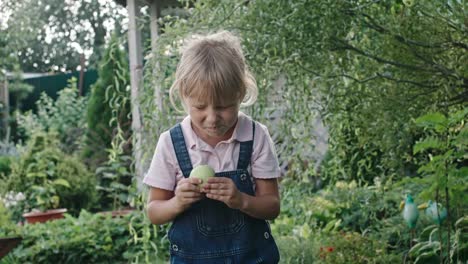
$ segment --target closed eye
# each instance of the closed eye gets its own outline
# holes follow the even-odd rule
[[[230,108],[235,106],[233,103],[232,105],[218,106],[215,107],[216,110],[222,110]]]
[[[193,107],[199,110],[202,110],[206,108],[206,105],[194,105]]]

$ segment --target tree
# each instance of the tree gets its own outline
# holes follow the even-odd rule
[[[94,168],[108,159],[108,151],[112,146],[112,142],[118,142],[118,147],[123,152],[128,154],[129,148],[128,140],[131,120],[129,116],[130,110],[129,72],[128,65],[125,51],[121,48],[121,42],[117,36],[113,35],[102,59],[98,73],[99,78],[92,88],[87,109],[87,121],[88,129],[86,137],[86,145],[83,154],[89,161]]]
[[[0,133],[0,138],[7,140],[10,140],[10,112],[14,111],[10,106],[10,97],[15,97],[14,107],[19,108],[22,99],[23,99],[32,91],[33,87],[27,84],[22,81],[22,72],[18,63],[18,59],[11,46],[8,45],[10,35],[6,32],[0,30],[0,82],[1,96],[0,101],[1,121],[2,125]]]
[[[158,55],[161,62],[161,76],[156,76],[164,88],[169,86],[173,65],[177,58],[179,41],[192,32],[204,32],[225,29],[237,32],[242,38],[247,59],[256,76],[260,91],[259,101],[251,111],[254,116],[275,127],[273,136],[278,146],[278,152],[284,163],[312,164],[310,153],[314,150],[313,133],[315,116],[322,116],[330,132],[328,168],[322,173],[334,179],[356,179],[363,183],[371,181],[376,177],[393,178],[416,173],[411,147],[419,136],[412,124],[412,119],[431,109],[460,108],[467,101],[468,89],[468,64],[464,4],[458,1],[433,2],[427,1],[369,1],[365,0],[347,1],[263,1],[223,2],[206,0],[193,2],[195,7],[190,9],[191,17],[187,20],[166,19],[165,34],[161,37],[160,46],[164,47]],[[273,123],[266,117],[281,114],[283,119]],[[313,173],[309,164],[300,170]],[[173,57],[167,56],[169,46]],[[154,123],[153,119],[145,124]],[[145,106],[150,111],[155,110]]]
[[[37,1],[27,0],[25,1],[3,1],[0,5],[0,13],[9,14],[6,24],[6,31],[11,37],[8,43],[17,53],[21,67],[25,71],[40,71],[75,70],[80,63],[80,53],[84,53],[89,60],[91,65],[95,65],[101,56],[103,47],[112,27],[122,29],[119,24],[125,16],[125,10],[114,2],[110,0],[104,1],[95,0],[87,1],[71,1],[51,0]]]

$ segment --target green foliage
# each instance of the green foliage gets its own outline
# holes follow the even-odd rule
[[[286,178],[281,181],[281,212],[278,218],[273,221],[271,228],[276,240],[281,244],[280,250],[286,254],[286,259],[294,259],[290,263],[301,263],[301,255],[288,254],[293,251],[300,250],[301,246],[294,244],[294,239],[304,242],[310,248],[303,248],[302,253],[306,255],[313,255],[318,263],[391,263],[400,262],[407,250],[410,243],[410,235],[398,207],[399,203],[407,193],[419,194],[428,188],[433,183],[422,178],[417,181],[410,177],[395,183],[375,181],[372,186],[360,186],[355,182],[348,183],[341,181],[315,192],[314,183],[298,182],[290,178]],[[428,217],[422,216],[416,226],[416,233],[419,233],[432,224]],[[418,205],[428,200],[417,195],[415,201]],[[306,242],[309,238],[313,242]],[[329,252],[331,246],[333,252]]]
[[[116,147],[128,153],[129,149],[128,139],[131,122],[130,115],[129,69],[125,54],[121,47],[121,40],[114,35],[111,39],[103,57],[98,71],[99,77],[96,83],[92,88],[87,109],[87,121],[88,127],[85,147],[83,151],[86,158],[93,168],[107,160],[107,150],[111,148],[118,142]],[[113,141],[114,138],[119,141]]]
[[[400,263],[402,258],[401,255],[393,254],[388,254],[386,242],[371,237],[367,235],[353,232],[330,232],[332,233],[323,232],[320,237],[321,244],[318,252],[319,260],[317,263],[374,263]]]
[[[420,242],[411,249],[410,253],[416,257],[416,261],[426,262],[432,259],[443,261],[453,257],[452,252],[457,251],[460,246],[465,251],[463,241],[461,245],[458,240],[454,241],[457,237],[454,238],[452,228],[452,218],[457,219],[466,215],[466,210],[464,206],[468,200],[467,192],[468,188],[465,183],[468,170],[467,162],[468,142],[468,128],[466,124],[466,118],[468,114],[467,108],[446,114],[438,112],[429,113],[420,117],[415,120],[416,125],[423,128],[423,135],[419,141],[413,146],[413,152],[422,156],[420,166],[418,172],[431,183],[429,188],[419,195],[428,199],[435,197],[434,200],[439,202],[444,201],[444,204],[448,211],[446,223],[447,227],[446,231],[442,232],[442,226],[437,227],[431,231],[429,237],[422,237]],[[432,235],[437,231],[438,235],[438,240],[434,240]],[[444,249],[441,245],[446,245]]]
[[[414,260],[414,263],[440,263],[440,260],[449,259],[453,263],[462,263],[468,261],[468,247],[467,238],[468,220],[466,216],[457,220],[454,226],[455,228],[451,234],[449,243],[453,245],[450,252],[444,251],[445,252],[440,252],[442,245],[446,244],[448,239],[447,233],[440,229],[443,227],[436,225],[432,225],[427,227],[420,233],[416,244],[410,249],[409,254]]]
[[[446,5],[439,2],[417,1],[412,5],[391,1],[379,1],[345,9],[343,18],[347,20],[349,26],[344,29],[346,35],[333,37],[332,42],[337,52],[333,61],[337,67],[336,75],[344,79],[335,87],[326,87],[329,114],[326,119],[330,129],[334,166],[335,171],[328,171],[331,178],[354,178],[358,176],[370,178],[381,175],[387,178],[415,174],[414,165],[417,161],[412,160],[411,147],[418,137],[411,120],[430,110],[443,109],[447,104],[451,108],[456,108],[464,99],[463,93],[466,89],[461,80],[466,77],[466,51],[456,43],[467,43],[463,39],[462,10],[463,3],[451,1],[451,5]],[[337,168],[345,168],[346,174],[340,174]],[[367,168],[363,168],[362,164],[368,164]]]
[[[132,180],[134,174],[129,169],[131,166],[132,158],[129,156],[118,156],[116,160],[109,160],[106,164],[101,166],[96,169],[96,175],[98,179],[98,190],[101,196],[100,203],[101,208],[115,210],[124,208],[130,206],[134,198],[133,194],[137,191],[133,189]]]
[[[0,175],[2,175],[9,174],[11,170],[10,168],[11,158],[7,156],[0,156]]]
[[[15,105],[17,109],[20,109],[22,100],[26,98],[33,90],[33,86],[30,85],[26,83],[24,83],[23,79],[23,75],[21,70],[18,64],[14,64],[12,69],[8,69],[13,72],[13,75],[8,82],[8,85],[9,95],[11,98],[15,98]]]
[[[58,142],[55,135],[50,135],[38,133],[33,136],[29,142],[28,147],[30,151],[13,162],[11,166],[12,172],[9,176],[8,189],[17,192],[22,192],[26,195],[28,210],[33,209],[43,210],[57,208],[59,204],[59,197],[57,194],[57,187],[61,185],[66,187],[70,187],[69,183],[56,174],[56,166],[60,159],[62,154],[58,148]]]
[[[155,225],[151,224],[148,217],[144,214],[134,214],[130,219],[128,226],[129,231],[132,239],[127,243],[130,245],[124,255],[128,259],[130,259],[132,263],[146,263],[163,262],[169,259],[169,242],[167,238],[167,234],[170,228],[171,224],[159,225]],[[140,211],[146,212],[147,190],[145,190],[135,197],[135,207]]]
[[[320,174],[330,180],[356,180],[359,184],[372,183],[375,176],[384,181],[416,174],[415,162],[410,149],[419,136],[411,120],[430,110],[444,107],[457,108],[464,98],[467,58],[465,49],[463,4],[455,0],[446,6],[437,2],[419,1],[412,6],[393,1],[257,1],[237,2],[204,0],[206,1],[186,1],[191,19],[176,19],[169,16],[161,19],[165,31],[158,40],[159,50],[153,56],[155,60],[145,77],[149,79],[140,100],[148,140],[155,141],[169,117],[156,114],[160,111],[153,101],[155,87],[161,87],[164,95],[170,86],[182,39],[194,33],[228,29],[240,35],[248,63],[257,78],[259,89],[259,101],[248,112],[269,127],[276,144],[281,164],[308,164],[294,167],[313,175],[324,154],[318,149],[317,120],[324,120],[329,133],[329,165]],[[168,97],[164,97],[162,108],[166,109]],[[154,150],[149,147],[144,151],[151,154]]]
[[[416,119],[416,124],[423,128],[424,136],[414,146],[413,150],[414,154],[419,154],[423,156],[418,172],[428,179],[433,184],[420,196],[430,199],[436,196],[440,201],[445,198],[448,201],[450,195],[450,203],[457,208],[462,208],[468,199],[467,193],[468,187],[464,183],[468,170],[466,153],[468,152],[468,128],[466,124],[466,119],[468,115],[468,109],[464,109],[459,111],[451,113],[447,116],[437,112],[427,114]],[[441,192],[447,188],[447,193]]]
[[[13,54],[11,47],[2,47],[1,40],[3,34],[0,34],[0,55],[2,59],[0,59],[0,76],[1,90],[8,89],[8,99],[9,103],[7,106],[4,102],[5,98],[1,98],[0,103],[0,111],[3,113],[0,117],[0,122],[2,125],[0,129],[0,137],[3,139],[10,140],[11,126],[14,120],[10,115],[15,112],[15,109],[20,109],[23,101],[33,90],[33,86],[26,84],[23,80],[22,72],[18,64],[17,58]],[[3,53],[5,52],[11,52],[7,55],[5,54],[3,59]],[[2,90],[1,94],[5,94]]]
[[[19,129],[23,131],[27,139],[37,132],[42,132],[55,131],[59,136],[60,144],[61,149],[67,153],[73,153],[78,149],[81,142],[84,131],[85,123],[85,117],[83,114],[83,109],[86,108],[86,98],[80,97],[76,84],[76,78],[70,78],[68,86],[64,89],[60,90],[57,100],[55,101],[44,93],[36,103],[37,111],[37,115],[31,111],[18,115],[17,121]]]
[[[280,252],[280,263],[288,264],[295,263],[304,263],[302,264],[311,263],[316,263],[316,252],[313,250],[316,249],[316,243],[318,242],[313,239],[306,239],[295,236],[281,236],[276,238],[275,239],[277,244]]]
[[[1,198],[0,200],[0,237],[5,237],[14,236],[18,234],[19,230],[18,226],[12,221],[11,217],[12,217],[10,212],[5,206]]]
[[[90,67],[95,67],[101,56],[107,33],[114,28],[122,32],[120,22],[123,18],[124,7],[113,1],[101,1],[95,0],[79,2],[69,2],[58,0],[48,0],[39,2],[27,0],[19,2],[8,0],[0,2],[0,13],[9,14],[2,22],[2,30],[8,37],[5,45],[15,51],[23,70],[30,72],[46,72],[62,70],[75,70],[80,63],[80,53],[84,53],[89,50],[93,51],[91,56],[86,58],[90,63]],[[83,27],[77,27],[77,25],[90,25]]]
[[[11,167],[12,173],[7,177],[6,190],[17,192],[22,192],[26,197],[26,201],[23,205],[22,211],[33,209],[39,209],[43,210],[48,209],[67,206],[73,213],[82,208],[90,208],[95,200],[96,194],[94,176],[87,171],[86,167],[75,158],[62,152],[59,147],[59,143],[56,134],[52,133],[47,133],[39,132],[31,136],[24,151],[20,157],[12,161]]]
[[[92,214],[86,211],[82,211],[77,219],[67,215],[64,219],[52,221],[40,224],[26,225],[22,228],[21,233],[23,240],[20,246],[10,253],[10,259],[15,263],[152,263],[167,259],[167,255],[158,251],[162,245],[160,240],[166,231],[150,225],[142,211],[137,211],[122,217],[114,218],[101,214]],[[142,256],[143,252],[150,253],[150,255]],[[142,251],[146,248],[152,250]]]
[[[60,206],[67,209],[70,214],[77,216],[82,209],[88,210],[96,208],[98,203],[100,201],[100,197],[96,187],[97,183],[96,176],[88,170],[83,162],[77,156],[64,156],[56,166],[56,174],[65,181],[69,183],[70,187],[58,186],[57,191],[58,195],[60,198]]]

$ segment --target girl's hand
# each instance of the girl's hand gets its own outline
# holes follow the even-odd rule
[[[193,203],[203,198],[203,194],[200,191],[200,186],[201,180],[196,178],[182,178],[177,184],[174,194],[178,205],[185,210],[187,208]]]
[[[229,207],[235,209],[241,209],[243,202],[243,196],[241,192],[237,188],[234,182],[230,178],[222,177],[214,177],[208,179],[207,183],[203,185],[202,192],[206,192],[206,197],[223,202]]]

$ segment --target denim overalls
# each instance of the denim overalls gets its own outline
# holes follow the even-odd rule
[[[231,209],[222,202],[207,198],[203,198],[177,217],[173,222],[168,234],[170,243],[171,263],[216,264],[238,264],[279,263],[279,253],[267,221],[254,218],[247,215],[238,210]],[[253,182],[247,170],[251,158],[253,141],[240,142],[240,150],[238,164],[236,170],[216,173],[216,177],[230,177],[240,191],[250,195],[254,195]],[[180,124],[169,130],[178,162],[184,176],[188,178],[193,167],[188,153]],[[255,131],[255,125],[253,121],[253,131]]]

